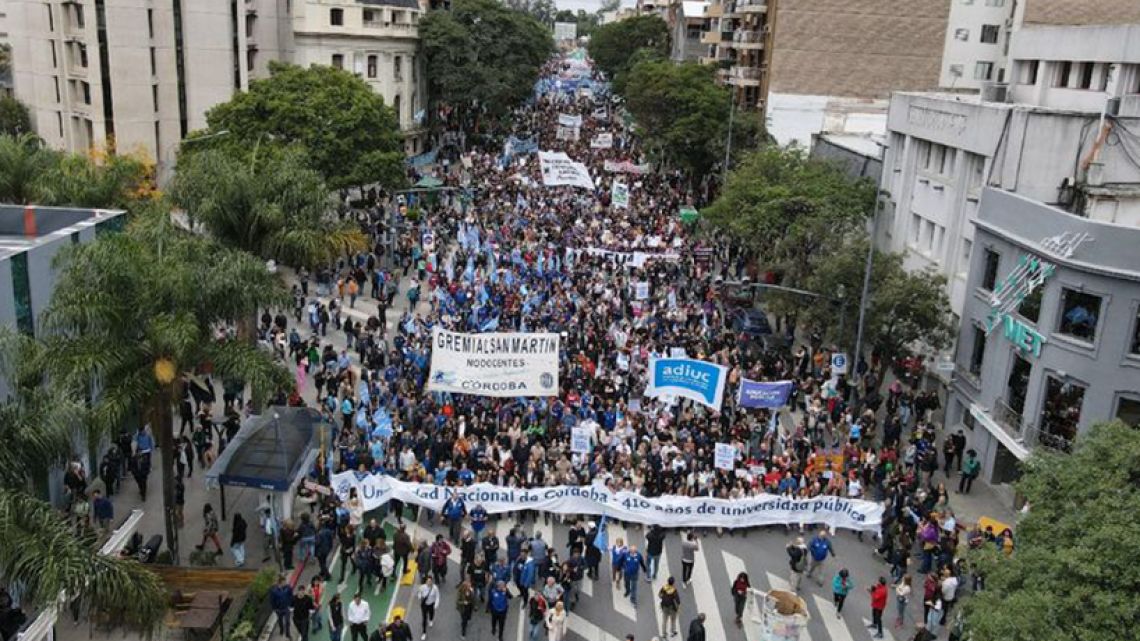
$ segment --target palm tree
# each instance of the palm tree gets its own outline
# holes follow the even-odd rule
[[[27,204],[41,199],[42,193],[41,187],[43,176],[57,166],[61,155],[57,152],[46,149],[39,137],[31,133],[27,133],[18,136],[0,135],[0,203]]]
[[[201,222],[214,238],[226,246],[246,251],[263,259],[310,268],[325,264],[344,254],[365,249],[368,242],[356,225],[329,216],[332,204],[329,192],[320,174],[306,167],[302,149],[291,147],[283,149],[266,149],[260,160],[255,157],[248,162],[222,149],[209,149],[182,156],[171,190],[172,200],[185,210],[192,221]]]
[[[99,391],[91,409],[94,424],[116,430],[137,410],[149,420],[162,454],[161,467],[167,541],[175,563],[178,559],[177,529],[174,524],[173,477],[173,404],[182,398],[183,374],[209,369],[222,376],[248,382],[257,393],[269,393],[290,386],[291,375],[274,361],[270,353],[249,342],[216,338],[218,328],[228,321],[255,315],[257,309],[284,303],[287,298],[279,278],[267,271],[263,263],[247,254],[222,247],[213,241],[173,228],[166,213],[154,212],[136,218],[125,233],[105,236],[92,243],[69,247],[61,260],[62,272],[44,320],[52,332],[46,340],[50,375],[81,393],[94,388]]]
[[[0,328],[0,377],[8,383],[10,393],[0,408],[0,502],[0,577],[25,586],[29,602],[41,607],[57,604],[61,591],[93,611],[114,612],[126,623],[151,631],[161,620],[165,611],[165,594],[158,576],[134,560],[98,555],[93,536],[77,536],[73,527],[47,503],[29,494],[30,482],[54,464],[66,461],[77,425],[83,425],[84,408],[81,402],[60,388],[44,385],[42,347],[29,338]]]

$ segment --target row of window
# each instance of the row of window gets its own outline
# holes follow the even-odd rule
[[[372,54],[367,56],[364,69],[358,68],[353,71],[358,74],[363,74],[370,79],[374,79],[378,78],[379,72],[379,55]],[[396,55],[393,59],[393,79],[397,82],[403,82],[403,56]],[[338,69],[345,69],[345,54],[336,53],[331,55],[331,66]],[[411,64],[413,83],[417,77],[414,57]],[[358,59],[357,65],[361,64]]]
[[[993,62],[989,61],[979,61],[975,63],[973,74],[973,80],[988,81],[993,80],[995,66]],[[964,66],[961,64],[951,64],[949,67],[949,72],[952,77],[961,78],[964,74]],[[998,82],[1002,81],[1004,69],[998,72]]]
[[[996,25],[984,24],[981,29],[979,41],[984,44],[997,44],[999,40],[1001,25]],[[966,28],[957,28],[954,32],[954,39],[961,41],[968,42],[970,38],[970,29]]]
[[[414,12],[408,12],[393,10],[389,11],[373,9],[362,9],[362,21],[365,26],[373,27],[378,26],[388,26],[392,24],[414,24],[418,18],[418,14]],[[329,26],[345,26],[345,10],[341,8],[330,8],[329,13]]]
[[[1022,60],[1017,62],[1017,83],[1025,85],[1037,85],[1040,80],[1044,80],[1050,87],[1097,91],[1106,91],[1112,74],[1110,63],[1086,61],[1060,61]],[[1140,74],[1136,74],[1135,84],[1125,93],[1140,93]],[[1043,64],[1046,78],[1042,78]]]

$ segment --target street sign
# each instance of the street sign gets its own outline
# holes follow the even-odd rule
[[[848,359],[846,354],[840,353],[834,353],[831,357],[831,365],[832,373],[836,375],[846,374],[848,370]]]

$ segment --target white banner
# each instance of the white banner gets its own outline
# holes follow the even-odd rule
[[[491,514],[508,513],[526,509],[546,511],[561,514],[583,514],[604,515],[624,521],[673,527],[719,527],[732,528],[787,524],[825,524],[831,527],[865,531],[878,531],[883,515],[883,507],[878,503],[832,496],[798,499],[768,494],[732,499],[674,496],[646,497],[627,491],[614,492],[601,485],[540,487],[527,489],[497,486],[482,483],[456,488],[400,481],[391,477],[350,471],[332,475],[332,487],[338,496],[346,501],[352,488],[356,488],[367,512],[394,499],[440,512],[447,499],[453,496],[465,502],[469,510],[478,504]]]
[[[582,117],[579,115],[563,114],[559,114],[558,123],[560,126],[574,128],[580,128],[582,124]]]
[[[576,141],[580,138],[580,131],[577,127],[559,126],[556,133],[557,140]]]
[[[714,455],[714,466],[718,469],[731,471],[734,467],[737,450],[731,444],[723,443],[716,443]]]
[[[670,252],[658,253],[636,252],[618,252],[592,247],[580,249],[567,248],[566,253],[570,260],[574,260],[578,255],[584,253],[591,256],[600,256],[609,261],[628,268],[643,268],[649,261],[656,260],[676,261],[681,259],[679,254]]]
[[[554,152],[538,151],[540,162],[543,184],[547,186],[556,186],[567,185],[589,189],[594,189],[594,183],[585,165],[582,163],[571,160],[565,152]]]
[[[576,426],[571,429],[571,453],[589,454],[591,450],[591,436],[594,431],[591,426]]]
[[[629,187],[625,184],[619,181],[613,181],[611,192],[612,203],[614,207],[624,209],[629,207],[630,201],[630,194]]]
[[[650,286],[648,281],[641,281],[636,283],[635,284],[635,300],[648,300],[650,296]]]
[[[437,326],[433,329],[431,367],[428,383],[428,390],[497,397],[529,397],[557,395],[559,388],[558,364],[560,337],[558,333],[494,333],[466,334],[447,331]]]
[[[609,132],[600,132],[591,140],[590,144],[591,148],[598,149],[610,149],[613,145],[613,134]]]
[[[605,160],[603,166],[606,171],[612,173],[627,173],[640,175],[649,173],[651,168],[648,164],[642,165],[638,165],[628,161]]]

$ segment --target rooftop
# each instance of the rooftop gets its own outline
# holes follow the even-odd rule
[[[848,150],[860,155],[877,159],[881,159],[886,142],[885,137],[878,135],[869,135],[822,133],[820,137],[834,145]]]
[[[50,241],[117,218],[126,213],[121,210],[113,210],[61,207],[28,206],[0,204],[0,260]]]

